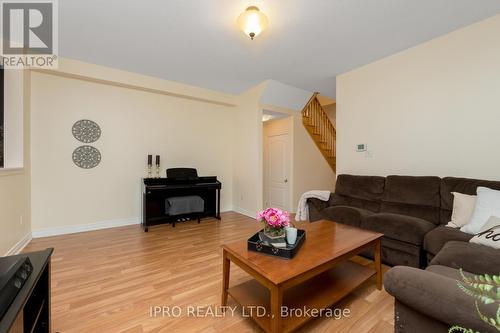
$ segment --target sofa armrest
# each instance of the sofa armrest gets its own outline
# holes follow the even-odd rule
[[[307,200],[307,204],[309,209],[309,220],[312,221],[320,220],[320,219],[324,218],[322,213],[320,212],[322,211],[326,208],[332,205],[332,201],[333,195],[332,193],[328,201],[323,201],[319,199],[315,198],[310,198]]]
[[[388,271],[385,275],[385,281],[384,285],[387,292],[392,295],[400,302],[413,309],[418,312],[442,322],[450,326],[457,325],[483,332],[491,331],[492,327],[481,320],[477,312],[474,298],[465,294],[458,286],[457,281],[451,278],[431,272],[404,266],[397,266]],[[485,306],[481,306],[482,313],[494,318],[496,313],[497,304]]]
[[[330,197],[328,201],[324,201],[316,198],[309,198],[307,201],[307,202],[310,208],[312,206],[315,208],[319,211],[321,211],[328,207],[332,205],[331,200],[332,202],[333,193]]]
[[[476,274],[483,274],[500,275],[500,250],[478,244],[466,242],[454,241],[449,241],[445,245],[432,260],[430,264],[446,266],[457,269],[462,269],[465,271]]]

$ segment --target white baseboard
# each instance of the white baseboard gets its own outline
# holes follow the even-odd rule
[[[36,229],[32,231],[32,234],[30,234],[30,238],[39,238],[83,232],[126,226],[133,225],[141,224],[141,220],[140,216],[135,218],[121,219],[104,221],[93,223],[77,225],[67,226],[54,227],[41,229]],[[232,208],[225,210],[221,211],[221,213],[233,211],[252,218],[255,218],[255,213],[241,208],[235,207],[234,209]]]
[[[256,218],[256,212],[253,212],[249,210],[241,208],[242,207],[235,207],[237,206],[233,207],[233,211],[237,212],[238,213],[252,218]]]
[[[19,254],[24,248],[32,239],[32,234],[30,233],[28,233],[11,248],[5,255],[6,256]]]
[[[132,225],[136,225],[141,223],[141,217],[134,217],[136,218],[131,218],[105,221],[93,223],[77,225],[69,226],[64,226],[32,230],[32,238],[38,238],[45,237],[75,233],[105,229]]]

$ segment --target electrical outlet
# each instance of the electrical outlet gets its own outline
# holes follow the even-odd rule
[[[240,201],[243,201],[243,194],[241,194],[240,197]]]
[[[23,225],[23,215],[20,215],[20,225]]]

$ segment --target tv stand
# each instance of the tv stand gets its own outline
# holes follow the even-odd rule
[[[31,274],[27,279],[25,283],[12,302],[2,318],[0,318],[0,333],[29,333],[33,332],[40,333],[51,333],[50,320],[50,259],[53,252],[52,248],[41,251],[21,254],[15,256],[28,256],[33,266],[33,270]]]

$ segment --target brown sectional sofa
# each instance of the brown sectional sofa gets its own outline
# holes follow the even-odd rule
[[[481,320],[477,312],[474,298],[464,293],[458,286],[457,281],[463,280],[458,269],[462,268],[465,276],[489,274],[494,275],[500,275],[500,251],[481,245],[458,241],[452,241],[447,243],[431,262],[425,270],[402,266],[394,267],[384,275],[384,284],[386,291],[395,297],[395,333],[418,333],[422,332],[447,333],[450,327],[456,325],[479,332],[498,332],[494,328]],[[481,305],[481,312],[492,318],[496,318],[497,304]]]
[[[311,221],[326,219],[384,233],[382,241],[382,260],[389,265],[404,265],[392,268],[384,276],[385,290],[395,297],[395,333],[447,332],[451,326],[456,325],[482,332],[491,332],[496,331],[479,318],[473,297],[467,295],[458,287],[457,280],[462,280],[459,268],[467,276],[485,274],[500,275],[500,250],[468,242],[473,236],[445,226],[451,219],[453,200],[452,191],[467,194],[476,194],[477,186],[484,186],[500,191],[500,182],[450,177],[443,178],[429,177],[389,176],[387,177],[338,175],[336,190],[331,196],[328,202],[310,199],[308,204]],[[481,308],[482,313],[494,318],[497,308],[495,304]],[[417,268],[428,266],[424,271]]]
[[[493,189],[500,190],[500,182],[450,177],[442,178],[436,177],[390,176],[386,177],[372,176],[338,175],[336,189],[327,203],[316,199],[308,199],[310,221],[325,219],[383,233],[382,246],[382,258],[385,263],[391,265],[402,265],[416,267],[425,267],[447,242],[452,241],[468,242],[472,236],[464,233],[459,230],[443,226],[450,221],[453,203],[452,191],[468,194],[475,194],[478,186],[485,186]],[[371,256],[368,251],[365,256]]]
[[[468,242],[473,236],[465,233],[464,233],[457,229],[449,228],[443,226],[450,221],[453,207],[453,196],[450,192],[457,192],[465,194],[474,195],[476,194],[477,187],[484,186],[496,190],[500,190],[500,182],[496,181],[478,180],[474,179],[447,177],[442,179],[441,184],[441,219],[440,221],[442,225],[426,235],[424,242],[424,249],[427,253],[429,261],[439,252],[448,241],[457,241]]]

